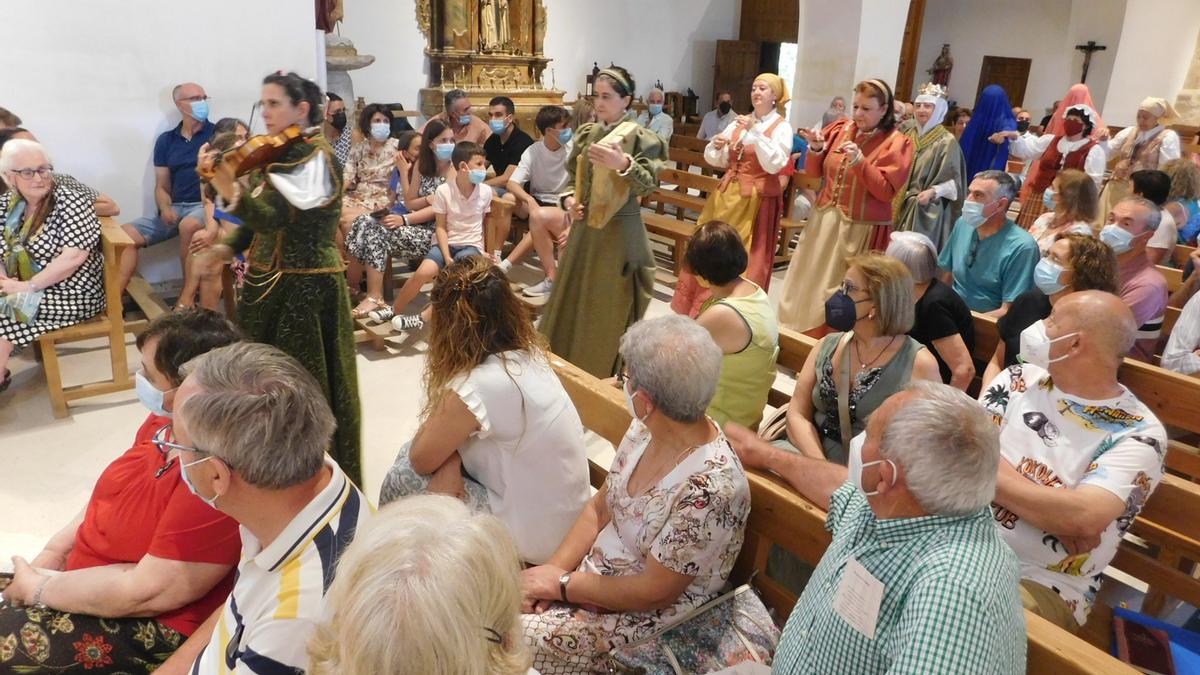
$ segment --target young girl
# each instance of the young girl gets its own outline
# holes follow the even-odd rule
[[[243,221],[216,207],[215,202],[216,192],[210,184],[204,183],[201,189],[201,195],[204,208],[204,228],[196,233],[191,240],[184,275],[184,285],[175,307],[176,311],[192,307],[196,302],[197,291],[199,291],[199,306],[217,312],[222,292],[222,281],[220,276],[202,276],[197,268],[198,256],[215,244],[226,240]],[[216,135],[210,143],[210,149],[223,152],[231,149],[244,142],[234,130]]]

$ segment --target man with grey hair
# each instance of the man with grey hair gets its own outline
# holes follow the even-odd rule
[[[983,389],[981,399],[1000,428],[1001,463],[992,511],[1004,537],[1022,562],[1021,598],[1026,608],[1073,632],[1085,623],[1103,572],[1116,553],[1122,537],[1162,477],[1167,441],[1166,431],[1154,414],[1117,380],[1118,369],[1133,342],[1136,325],[1129,309],[1114,295],[1096,290],[1067,294],[1055,304],[1050,316],[1021,332],[1021,363],[1005,370]]]
[[[1041,256],[1035,239],[1007,217],[1007,211],[1016,195],[1016,183],[1009,174],[998,170],[981,171],[971,180],[961,214],[941,252],[938,263],[943,271],[943,282],[952,286],[972,310],[997,318],[1004,315],[1013,301],[1032,287],[1034,269]]]
[[[1112,248],[1117,257],[1121,299],[1129,306],[1138,327],[1135,342],[1128,356],[1152,364],[1160,336],[1168,303],[1168,288],[1166,280],[1147,256],[1146,249],[1161,221],[1161,211],[1155,203],[1143,197],[1133,196],[1121,199],[1107,216],[1107,223],[1100,233],[1100,238]]]
[[[651,89],[646,98],[647,110],[641,113],[637,119],[638,124],[650,130],[660,137],[664,144],[669,144],[673,131],[673,121],[670,115],[664,111],[665,95],[661,89],[656,87]]]
[[[296,360],[274,347],[256,343],[237,343],[197,357],[183,368],[186,378],[175,393],[174,446],[179,452],[179,469],[192,494],[241,524],[242,554],[234,587],[226,604],[201,626],[157,673],[275,672],[303,672],[307,665],[306,639],[322,616],[324,593],[334,578],[336,562],[370,512],[369,502],[327,454],[336,422],[317,381]]]
[[[1018,595],[1019,563],[993,523],[987,507],[994,489],[999,452],[997,431],[979,405],[959,390],[938,383],[915,382],[889,398],[870,418],[866,431],[851,442],[849,467],[781,451],[746,430],[730,429],[731,439],[745,465],[775,470],[806,497],[828,511],[826,527],[834,536],[786,624],[775,657],[774,672],[881,673],[885,672],[1024,673],[1026,640],[1023,614]]]
[[[462,89],[452,89],[444,95],[444,110],[431,118],[438,120],[448,125],[451,129],[456,143],[471,141],[482,146],[492,134],[490,126],[479,117],[472,114],[472,103],[467,92]],[[424,133],[425,124],[417,131]]]

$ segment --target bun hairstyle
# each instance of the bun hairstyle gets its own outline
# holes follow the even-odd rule
[[[890,86],[881,79],[867,79],[856,84],[854,92],[867,95],[875,99],[884,108],[884,113],[877,127],[885,131],[894,129],[896,122],[894,107],[894,95]]]
[[[298,106],[302,102],[308,102],[310,107],[307,122],[310,127],[317,126],[322,123],[324,115],[323,108],[325,100],[325,95],[317,84],[293,72],[285,73],[278,71],[264,78],[263,84],[274,84],[281,87],[294,106]]]

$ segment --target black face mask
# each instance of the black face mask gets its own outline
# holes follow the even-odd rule
[[[857,311],[855,301],[840,288],[836,293],[825,302],[825,312],[826,324],[837,331],[844,332],[852,330],[857,321]]]
[[[340,111],[333,114],[330,122],[331,126],[340,132],[346,127],[347,121],[347,117],[345,111]]]
[[[721,115],[725,115],[729,113],[732,107],[730,102],[720,102],[718,106],[718,110],[720,111]]]
[[[1017,123],[1017,131],[1021,133],[1025,133],[1028,129],[1030,125],[1030,120],[1018,120]]]

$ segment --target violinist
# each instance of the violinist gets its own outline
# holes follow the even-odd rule
[[[204,274],[215,276],[236,250],[247,248],[248,267],[237,309],[238,321],[250,340],[274,345],[298,360],[313,375],[325,393],[338,423],[330,454],[357,485],[361,485],[360,440],[361,419],[348,291],[336,238],[343,188],[332,148],[321,132],[323,94],[316,84],[293,73],[275,73],[263,80],[261,109],[268,136],[249,139],[246,145],[224,155],[204,145],[197,167],[225,203],[224,210],[244,223],[230,239],[205,253]]]

